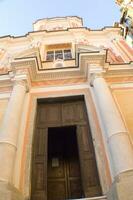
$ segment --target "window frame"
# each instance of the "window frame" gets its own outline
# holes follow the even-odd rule
[[[46,51],[46,61],[51,62],[53,62],[59,59],[61,60],[65,60],[63,61],[67,60],[71,60],[72,58],[72,51],[69,47],[69,49],[58,49],[50,50]],[[53,52],[53,59],[48,59],[48,54],[51,52]],[[62,52],[62,55],[61,57],[63,58],[58,58],[57,54],[58,55],[57,53],[56,55],[56,52]],[[68,51],[70,55],[67,57],[68,56],[64,56],[68,54],[64,52],[67,51]],[[61,54],[61,53],[59,53],[60,56]],[[57,56],[57,58],[55,57]]]

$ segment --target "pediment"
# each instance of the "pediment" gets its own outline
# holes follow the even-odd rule
[[[25,50],[24,50],[20,52],[14,56],[14,59],[20,59],[25,58],[38,57],[39,56],[39,52],[38,48],[30,48]]]
[[[100,52],[100,51],[105,49],[102,47],[98,47],[91,45],[82,45],[80,44],[76,47],[78,48],[78,52]]]

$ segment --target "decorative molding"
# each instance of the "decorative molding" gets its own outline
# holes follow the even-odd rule
[[[83,79],[87,81],[93,86],[91,78],[92,79],[91,75],[94,74],[104,74],[105,77],[124,76],[131,76],[131,71],[133,71],[133,63],[127,64],[111,64],[106,62],[106,53],[105,49],[100,51],[90,52],[80,52],[78,56],[76,61],[77,65],[72,67],[67,68],[67,67],[58,68],[58,69],[55,68],[47,70],[42,69],[41,62],[39,57],[35,57],[19,58],[15,60],[11,63],[11,68],[10,66],[11,71],[6,74],[8,75],[2,75],[0,78],[0,83],[2,80],[2,85],[4,86],[7,84],[12,86],[12,83],[11,83],[15,76],[19,76],[19,78],[23,80],[24,79],[28,80],[28,87],[30,88],[32,83],[35,87],[35,83],[41,82],[45,82],[54,81],[52,82],[57,81],[65,80],[79,79]]]
[[[12,68],[17,72],[17,71],[22,70],[21,73],[22,74],[23,74],[23,70],[27,69],[28,73],[29,72],[31,79],[31,81],[35,81],[54,80],[76,78],[88,78],[88,69],[93,63],[93,65],[101,68],[101,65],[103,68],[105,61],[105,56],[106,58],[105,52],[93,52],[89,53],[81,53],[79,54],[79,58],[77,66],[69,67],[71,68],[64,67],[56,69],[57,68],[55,68],[51,70],[42,69],[40,65],[39,66],[39,62],[36,57],[32,58],[28,58],[18,59],[11,63]]]
[[[0,75],[2,75],[7,74],[10,70],[10,68],[8,67],[3,66],[5,67],[0,67]]]

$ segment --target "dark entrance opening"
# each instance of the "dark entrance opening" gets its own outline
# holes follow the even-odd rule
[[[47,182],[47,194],[48,200],[62,200],[76,198],[80,198],[84,196],[83,193],[81,181],[80,165],[79,158],[78,146],[77,141],[76,130],[76,126],[66,126],[64,127],[60,127],[48,128],[48,151]]]

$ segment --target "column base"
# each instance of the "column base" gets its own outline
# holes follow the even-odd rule
[[[121,174],[116,177],[114,183],[113,183],[111,188],[107,195],[108,198],[106,199],[111,200],[133,200],[133,170],[129,171],[128,171]]]
[[[0,200],[24,200],[24,198],[22,194],[13,186],[10,184],[3,181],[0,181]]]

